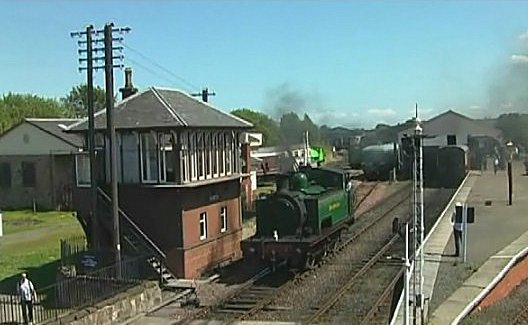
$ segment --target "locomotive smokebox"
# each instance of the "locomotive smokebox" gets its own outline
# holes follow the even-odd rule
[[[290,186],[289,185],[289,175],[279,174],[277,175],[276,176],[276,189],[278,192],[283,191],[288,191]]]

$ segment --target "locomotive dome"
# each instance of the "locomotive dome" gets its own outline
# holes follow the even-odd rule
[[[308,178],[306,174],[301,172],[299,172],[294,175],[293,174],[292,183],[293,190],[297,191],[301,191],[307,188],[308,188],[309,183],[308,182]]]

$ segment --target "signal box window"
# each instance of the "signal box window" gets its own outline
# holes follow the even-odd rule
[[[206,212],[202,212],[200,215],[200,240],[203,240],[207,238],[207,214]]]
[[[221,207],[220,214],[220,218],[221,232],[225,232],[227,229],[227,207],[223,206],[225,207]]]
[[[36,181],[35,164],[32,162],[22,162],[22,182],[24,187],[35,187]]]
[[[456,135],[447,135],[447,144],[450,145],[456,145]]]

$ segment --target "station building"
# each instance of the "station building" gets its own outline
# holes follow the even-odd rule
[[[493,126],[493,120],[483,120],[473,119],[452,110],[449,110],[422,123],[423,134],[427,136],[424,140],[423,145],[429,147],[435,147],[451,145],[463,145],[468,147],[470,152],[469,162],[472,169],[480,169],[485,162],[486,157],[496,154],[496,150],[499,155],[502,153],[504,145],[501,131]],[[414,134],[414,127],[398,132],[398,139],[401,146],[402,140],[405,136]]]
[[[74,169],[75,154],[82,148],[82,138],[74,134],[67,134],[61,131],[70,125],[79,121],[79,119],[53,118],[27,118],[0,136],[0,209],[13,209],[60,210],[70,210],[73,184],[71,175]]]
[[[249,149],[240,140],[244,131],[251,128],[252,124],[222,111],[179,90],[151,87],[141,92],[130,91],[132,87],[128,75],[123,100],[115,105],[114,124],[116,129],[119,202],[119,207],[125,217],[123,221],[122,245],[138,243],[138,236],[145,246],[155,249],[162,256],[164,265],[177,277],[191,279],[196,278],[218,264],[239,258],[241,254],[239,243],[242,237],[241,194],[248,186],[249,172],[245,166],[249,166]],[[98,196],[98,220],[101,234],[97,235],[103,245],[111,247],[111,224],[100,219],[109,219],[110,169],[108,139],[106,135],[106,115],[104,110],[95,113],[96,146],[98,173],[96,177],[102,194]],[[89,158],[87,153],[78,157],[76,168],[76,184],[73,194],[74,207],[83,220],[86,233],[90,236],[90,210],[89,189],[90,181]],[[69,127],[68,132],[82,134],[86,140],[89,125],[86,119]],[[127,239],[127,227],[136,233],[135,239]]]

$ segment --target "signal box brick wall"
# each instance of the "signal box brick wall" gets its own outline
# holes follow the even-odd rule
[[[66,210],[71,208],[71,196],[73,184],[72,173],[74,165],[74,159],[72,155],[13,155],[11,156],[0,156],[0,165],[2,170],[0,176],[0,208],[5,209],[33,209],[33,199],[38,210]],[[26,179],[24,183],[24,170],[23,165],[26,166]]]
[[[242,234],[240,207],[240,178],[233,179],[194,187],[119,185],[119,206],[167,255],[166,265],[174,272],[177,277],[186,278],[194,278],[199,276],[201,272],[229,259],[237,259],[241,254],[239,242]],[[86,198],[88,194],[87,189],[77,188],[75,192],[76,206],[81,216],[88,216],[89,203],[81,198]],[[207,239],[200,240],[200,215],[203,211],[207,213]],[[227,208],[227,228],[225,232],[221,232],[220,210],[222,206]]]

